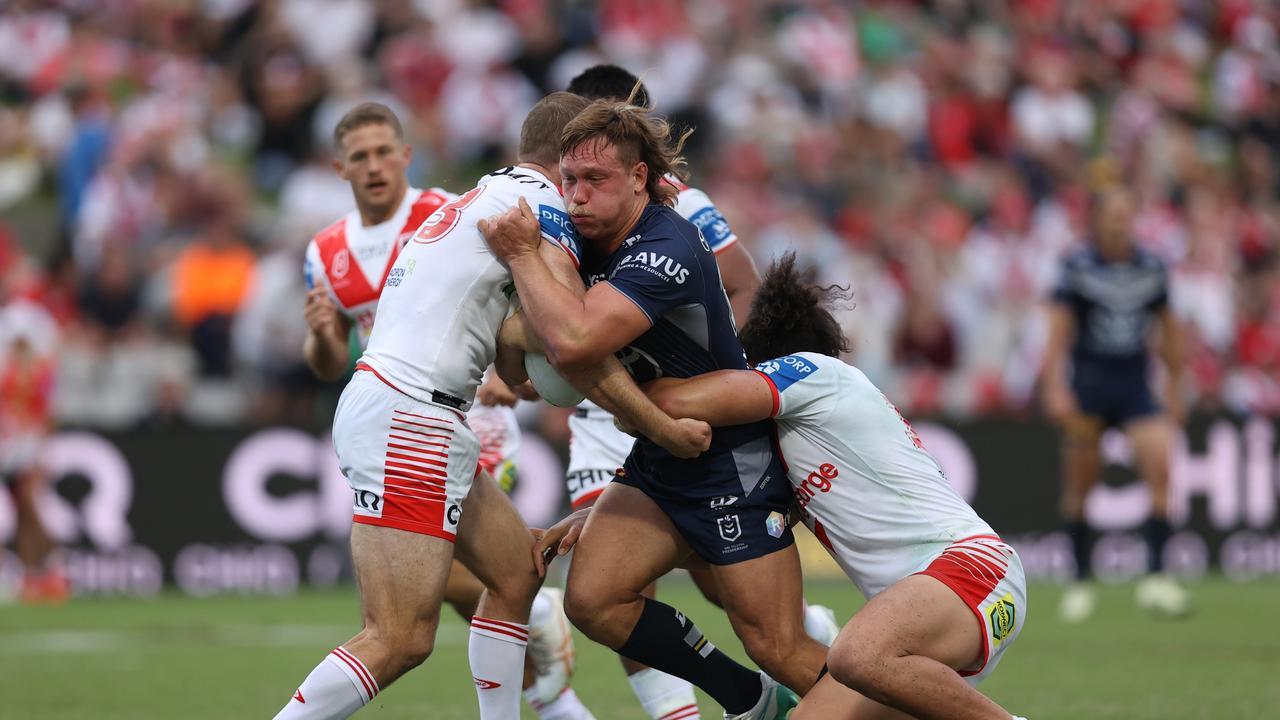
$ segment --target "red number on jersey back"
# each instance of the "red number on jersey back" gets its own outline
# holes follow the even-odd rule
[[[454,229],[457,224],[462,210],[472,205],[482,192],[486,186],[479,186],[441,207],[431,214],[413,236],[413,241],[422,244],[429,244],[435,242]]]

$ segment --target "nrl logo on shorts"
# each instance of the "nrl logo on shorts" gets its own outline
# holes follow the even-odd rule
[[[734,514],[718,518],[717,521],[719,534],[722,539],[728,542],[732,542],[738,539],[741,534],[741,527],[738,514]]]

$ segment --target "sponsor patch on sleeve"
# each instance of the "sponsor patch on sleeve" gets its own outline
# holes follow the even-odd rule
[[[544,204],[538,206],[538,217],[541,230],[544,235],[560,245],[564,250],[570,254],[576,264],[581,262],[581,246],[576,230],[567,212],[558,208]]]
[[[712,251],[717,249],[731,240],[735,236],[727,221],[719,210],[714,206],[708,206],[699,210],[690,217],[690,221],[701,230],[704,236],[710,244]]]
[[[795,355],[790,355],[761,363],[755,368],[769,377],[780,394],[797,382],[810,376],[817,370],[816,366],[801,356]]]

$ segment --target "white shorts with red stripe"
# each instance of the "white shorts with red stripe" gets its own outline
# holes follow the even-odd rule
[[[568,422],[571,434],[566,482],[571,504],[575,510],[597,498],[613,479],[618,469],[623,466],[636,439],[615,428],[612,414],[591,405],[588,410],[570,416]]]
[[[464,498],[468,495],[477,472],[480,443],[459,412],[417,401],[390,387],[372,371],[358,371],[343,391],[335,414],[333,436],[340,467],[354,492],[353,522],[388,527],[454,540]]]
[[[981,626],[984,651],[981,661],[973,667],[959,671],[971,684],[977,685],[993,671],[1003,654],[1019,635],[1026,619],[1027,605],[1025,572],[1016,551],[994,535],[981,535],[954,541],[920,573],[940,580],[958,595],[973,611]]]

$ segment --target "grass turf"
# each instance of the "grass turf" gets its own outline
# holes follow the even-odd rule
[[[229,597],[195,599],[166,595],[154,600],[81,599],[61,607],[0,606],[0,717],[45,719],[268,718],[276,712],[323,654],[357,630],[358,611],[353,589],[283,598]],[[983,690],[1014,712],[1034,720],[1137,719],[1183,720],[1280,717],[1280,626],[1273,615],[1280,606],[1280,583],[1234,584],[1215,579],[1194,586],[1196,615],[1181,621],[1158,620],[1144,615],[1132,605],[1132,585],[1102,586],[1098,613],[1086,625],[1066,626],[1055,617],[1060,588],[1047,585],[1032,586],[1027,628]],[[446,608],[435,653],[428,663],[390,687],[357,717],[447,720],[478,717],[467,665],[465,625]],[[579,637],[575,689],[600,720],[641,720],[643,716],[612,653]],[[722,613],[707,604],[687,581],[671,580],[660,586],[660,597],[689,614],[719,646],[744,659]],[[850,584],[824,581],[808,583],[808,599],[832,606],[842,622],[861,604]],[[721,717],[714,704],[701,695],[703,718]]]

